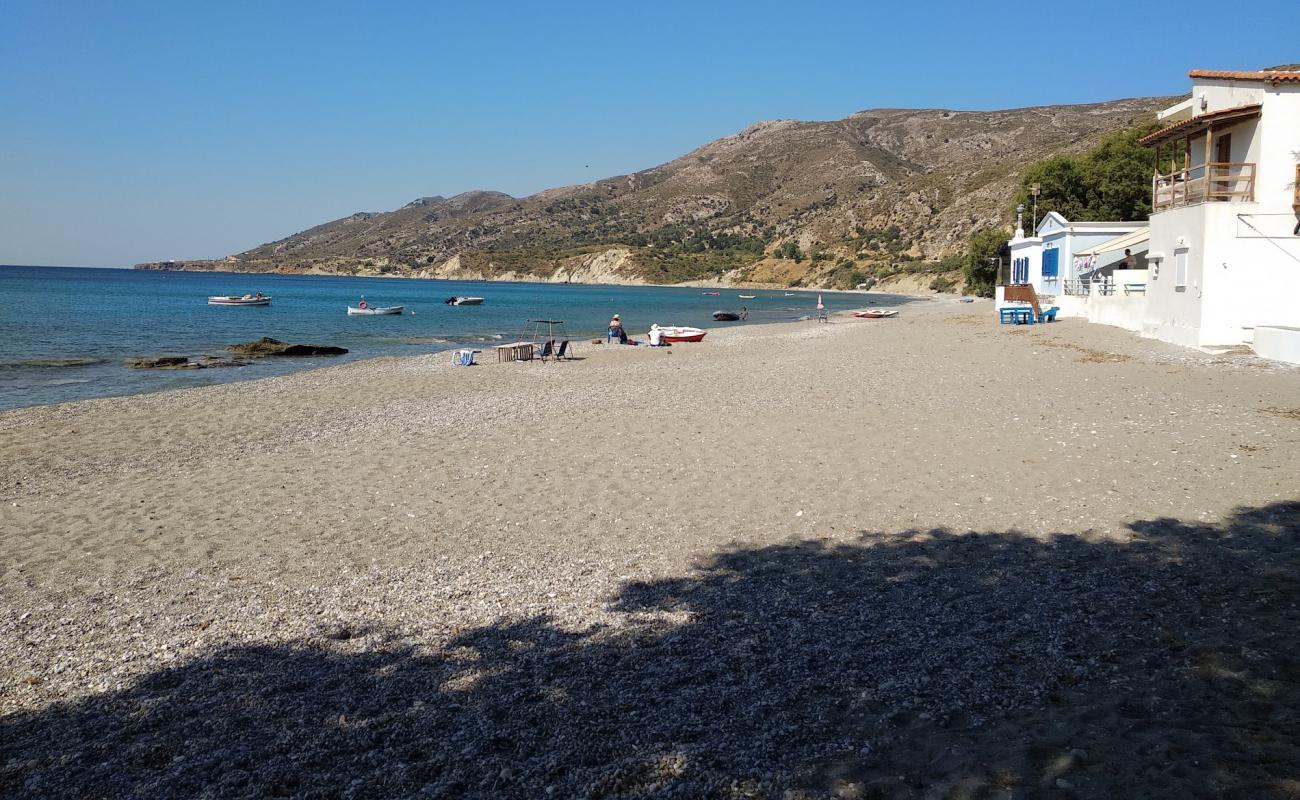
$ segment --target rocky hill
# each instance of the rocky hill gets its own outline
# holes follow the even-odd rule
[[[1083,150],[1107,132],[1148,120],[1170,98],[1141,98],[1088,105],[1052,106],[990,112],[885,109],[866,111],[831,122],[768,121],[711,143],[666,164],[636,173],[516,198],[497,192],[475,191],[448,198],[426,196],[390,212],[361,212],[215,262],[179,262],[137,265],[146,268],[371,274],[474,279],[673,283],[691,281],[848,287],[865,279],[943,271],[942,258],[960,251],[970,233],[981,226],[1008,224],[1018,174],[1027,164],[1051,154]]]

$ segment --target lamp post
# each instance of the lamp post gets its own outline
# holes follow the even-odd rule
[[[1041,190],[1040,184],[1035,183],[1030,186],[1030,192],[1032,199],[1032,214],[1031,221],[1036,234],[1036,226],[1037,222],[1036,217],[1036,203]]]

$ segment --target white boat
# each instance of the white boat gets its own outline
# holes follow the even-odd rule
[[[661,336],[661,340],[669,343],[698,342],[702,340],[707,333],[707,331],[698,328],[682,326],[662,326],[657,329]]]
[[[232,306],[269,306],[273,297],[257,293],[255,294],[246,294],[242,296],[210,296],[206,299],[209,305]]]
[[[755,295],[750,295],[738,294],[737,296],[742,299],[753,299],[757,296]]]
[[[897,316],[898,311],[893,309],[885,309],[874,309],[854,311],[852,315],[857,318],[872,319],[876,319],[887,318]]]
[[[405,306],[385,307],[354,307],[348,306],[347,311],[348,316],[369,315],[401,315]]]
[[[446,299],[445,303],[451,305],[482,305],[485,299],[481,297],[465,297],[457,296]]]

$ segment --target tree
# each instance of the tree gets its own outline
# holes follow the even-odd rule
[[[1037,205],[1040,213],[1055,211],[1071,221],[1146,220],[1150,213],[1150,186],[1153,163],[1153,153],[1136,141],[1156,128],[1153,123],[1109,134],[1090,150],[1079,156],[1059,155],[1031,164],[1023,174],[1016,202],[1030,209],[1034,203],[1028,187],[1038,183],[1040,190]]]
[[[997,277],[997,260],[1009,236],[1005,230],[998,228],[983,228],[975,233],[969,241],[963,265],[963,271],[966,281],[966,293],[987,297],[992,296]]]

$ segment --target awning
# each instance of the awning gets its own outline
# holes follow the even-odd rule
[[[1135,255],[1147,252],[1149,248],[1150,231],[1149,227],[1144,227],[1103,242],[1093,247],[1075,254],[1074,258],[1077,273],[1089,273],[1123,261],[1125,249],[1131,250]]]
[[[1144,145],[1155,145],[1171,139],[1182,138],[1200,133],[1215,125],[1220,125],[1257,117],[1261,114],[1261,104],[1255,104],[1226,109],[1193,117],[1167,126],[1139,139],[1138,143]]]

